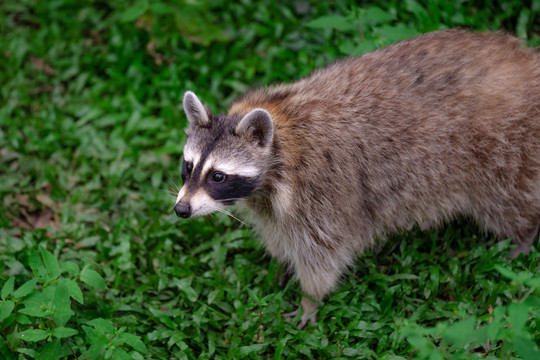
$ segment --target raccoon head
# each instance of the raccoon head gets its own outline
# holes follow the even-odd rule
[[[183,185],[178,194],[174,210],[179,217],[187,218],[191,216],[208,214],[219,210],[253,194],[261,185],[269,165],[273,140],[274,126],[270,114],[262,109],[254,109],[241,118],[233,116],[213,115],[208,107],[203,105],[193,92],[187,91],[184,96],[183,107],[190,124],[186,130],[187,139],[183,152],[182,175]]]

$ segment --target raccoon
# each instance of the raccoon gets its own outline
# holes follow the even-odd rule
[[[189,123],[183,155],[182,184],[173,210],[182,218],[210,213],[238,203],[248,208],[253,217],[254,226],[262,238],[269,253],[294,271],[306,296],[301,301],[302,314],[298,328],[315,321],[313,313],[324,298],[336,285],[342,273],[363,250],[381,242],[390,233],[410,229],[416,224],[425,230],[457,216],[470,217],[484,230],[502,239],[511,238],[516,246],[512,255],[529,252],[540,226],[540,53],[534,49],[522,47],[519,39],[499,33],[472,33],[461,30],[432,32],[358,57],[340,60],[294,83],[267,87],[252,91],[234,102],[226,115],[214,115],[190,90],[184,94],[183,105]]]

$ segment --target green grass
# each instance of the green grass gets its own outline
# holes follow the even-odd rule
[[[281,310],[292,311],[302,295],[293,281],[283,288],[277,286],[278,264],[266,256],[255,235],[236,221],[221,215],[181,222],[173,215],[174,189],[180,183],[180,163],[186,120],[180,105],[182,92],[192,90],[216,112],[224,112],[232,100],[250,88],[278,82],[292,81],[340,57],[359,54],[416,34],[452,27],[512,32],[534,47],[540,44],[540,1],[484,1],[462,2],[414,1],[351,2],[287,1],[269,4],[253,1],[221,1],[139,2],[88,0],[4,0],[0,6],[0,285],[0,356],[7,359],[72,358],[197,359],[218,358],[481,358],[537,358],[540,339],[540,248],[510,263],[506,258],[509,242],[496,242],[463,219],[431,232],[416,231],[392,236],[385,245],[362,256],[321,308],[316,326],[302,331],[280,318]]]

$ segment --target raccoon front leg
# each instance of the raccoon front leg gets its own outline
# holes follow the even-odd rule
[[[525,255],[531,252],[531,245],[533,245],[539,231],[539,226],[531,225],[528,231],[523,231],[524,235],[520,236],[514,236],[512,243],[518,246],[511,250],[510,253],[511,257],[514,258],[518,257],[521,253]]]
[[[314,251],[302,255],[294,260],[294,268],[303,292],[309,296],[302,297],[301,306],[296,311],[284,315],[285,318],[290,318],[296,315],[301,307],[302,311],[302,316],[298,325],[299,330],[304,328],[309,320],[312,326],[316,321],[317,317],[314,313],[320,305],[317,303],[322,301],[327,293],[334,288],[339,278],[342,269],[341,263],[334,259],[345,259],[338,256],[332,256],[326,248],[322,249],[315,247]],[[314,301],[310,298],[312,298],[318,301]]]

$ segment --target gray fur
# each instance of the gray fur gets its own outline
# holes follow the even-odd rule
[[[183,107],[185,111],[187,117],[190,123],[200,126],[205,127],[209,125],[209,119],[206,110],[200,101],[192,91],[188,91],[184,94],[183,103]]]
[[[243,166],[256,166],[260,171],[258,188],[244,201],[270,254],[293,269],[305,293],[320,301],[337,283],[340,275],[353,261],[355,255],[383,240],[387,234],[417,225],[428,229],[457,216],[469,216],[483,229],[501,238],[512,238],[517,247],[513,253],[529,252],[540,223],[540,53],[523,47],[518,39],[502,34],[465,32],[452,30],[431,33],[355,58],[341,60],[295,83],[260,89],[247,94],[232,105],[227,116],[214,118],[210,129],[202,129],[191,123],[187,131],[190,135],[187,146],[204,148],[213,147],[213,155],[219,159],[231,159]],[[265,109],[271,117],[273,125],[272,146],[267,149],[235,135],[239,120],[255,109]],[[300,327],[305,325],[318,304],[306,297],[302,299],[303,315]]]
[[[268,147],[272,142],[274,129],[271,117],[269,113],[263,109],[254,109],[244,116],[237,125],[235,131],[237,135],[242,136],[249,140],[253,141],[257,144],[263,147]]]

